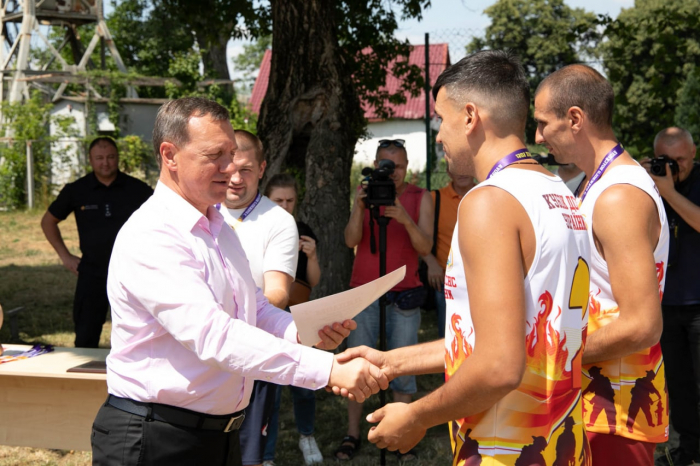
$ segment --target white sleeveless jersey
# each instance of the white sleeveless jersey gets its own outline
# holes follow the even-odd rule
[[[589,280],[588,266],[589,246],[585,223],[578,210],[578,202],[560,178],[511,167],[498,173],[474,189],[493,186],[507,191],[519,201],[531,220],[536,240],[536,253],[524,283],[526,298],[526,370],[520,387],[507,395],[487,411],[452,422],[450,426],[455,465],[551,465],[555,464],[578,465],[590,463],[589,449],[582,422],[581,395],[581,362],[587,312]],[[476,339],[470,311],[468,292],[459,244],[460,231],[470,226],[456,223],[445,275],[445,290],[447,306],[446,339],[446,381],[473,352]]]
[[[593,432],[618,435],[636,440],[660,444],[668,440],[668,399],[665,386],[665,375],[661,350],[659,343],[645,350],[622,358],[584,366],[584,419],[587,424],[587,429]],[[589,334],[617,319],[619,311],[613,296],[607,263],[597,250],[593,238],[593,210],[599,196],[609,187],[618,184],[630,184],[647,193],[655,203],[661,225],[661,233],[654,253],[660,298],[663,292],[669,245],[669,229],[662,200],[652,179],[641,166],[620,165],[609,169],[592,187],[581,204],[580,208],[588,226],[588,235],[591,246],[591,285],[589,309]]]

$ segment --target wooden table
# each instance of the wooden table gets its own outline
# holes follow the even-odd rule
[[[55,348],[53,352],[27,359],[0,364],[0,445],[23,446],[68,450],[91,450],[90,436],[92,423],[99,408],[107,397],[106,374],[66,373],[68,369],[93,360],[105,360],[110,350],[104,349],[70,348]],[[32,347],[24,345],[3,345],[6,354],[14,350],[25,351]]]

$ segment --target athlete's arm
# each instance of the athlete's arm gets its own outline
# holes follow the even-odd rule
[[[582,362],[588,364],[622,357],[648,348],[658,342],[662,331],[662,321],[658,279],[653,252],[657,244],[661,228],[655,202],[644,191],[631,185],[619,184],[606,189],[597,200],[593,212],[593,231],[595,246],[607,263],[613,296],[619,308],[619,317],[596,331],[588,334]],[[598,290],[592,290],[593,295]]]
[[[462,201],[459,211],[459,222],[470,227],[460,230],[459,243],[470,293],[469,302],[476,340],[473,352],[443,386],[426,396],[410,404],[392,403],[369,415],[367,421],[379,424],[371,429],[368,438],[379,447],[406,452],[422,438],[429,427],[485,411],[510,392],[519,386],[525,369],[525,310],[524,275],[531,262],[534,249],[534,234],[530,220],[522,206],[509,193],[494,187],[485,187],[472,193]]]
[[[263,273],[263,292],[265,296],[271,304],[280,309],[284,309],[287,305],[289,300],[289,295],[292,283],[294,278],[286,273],[278,271],[268,271]]]
[[[366,359],[384,372],[390,381],[397,377],[409,375],[420,375],[444,372],[445,341],[441,339],[432,342],[403,347],[386,352],[382,352],[366,346],[353,347],[338,355],[337,360],[343,362],[359,357]],[[339,391],[334,390],[338,395]]]

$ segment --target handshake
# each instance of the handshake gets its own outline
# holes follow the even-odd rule
[[[390,380],[393,378],[386,367],[384,353],[365,347],[355,347],[335,356],[329,379],[327,390],[360,403],[364,402],[370,396],[388,388]]]

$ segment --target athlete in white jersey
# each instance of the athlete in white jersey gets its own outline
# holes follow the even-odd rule
[[[656,443],[667,440],[668,407],[662,356],[658,343],[662,328],[660,297],[663,289],[668,249],[668,228],[661,200],[650,178],[616,140],[612,127],[613,91],[611,85],[596,71],[584,65],[570,65],[550,75],[540,84],[535,97],[535,117],[538,122],[536,142],[544,144],[560,163],[574,163],[587,174],[577,192],[588,228],[592,254],[588,333],[583,356],[583,409],[592,455],[596,466],[629,464],[651,466]]]
[[[446,421],[451,425],[455,465],[572,465],[589,464],[580,406],[581,344],[587,306],[588,277],[586,261],[587,235],[575,200],[562,181],[532,160],[522,138],[529,106],[529,87],[519,60],[506,51],[481,51],[462,60],[439,76],[434,89],[436,113],[443,119],[437,139],[443,144],[452,172],[484,180],[461,201],[444,287],[448,301],[447,339],[383,353],[364,347],[349,349],[343,357],[365,356],[383,369],[388,377],[446,371],[446,383],[432,393],[410,404],[392,403],[370,414],[367,421],[379,424],[370,430],[368,440],[380,447],[405,452],[417,444],[427,428]]]
[[[535,255],[524,282],[526,301],[526,369],[521,385],[483,413],[454,421],[450,426],[456,465],[491,459],[497,464],[581,464],[576,458],[587,456],[588,446],[582,422],[580,371],[582,355],[583,325],[587,320],[589,278],[588,263],[589,247],[585,223],[578,210],[578,202],[560,178],[536,172],[517,170],[505,170],[479,184],[474,190],[492,186],[502,189],[518,199],[532,223],[536,244]],[[470,302],[459,238],[460,223],[458,221],[452,243],[452,249],[446,270],[445,284],[447,308],[446,351],[446,379],[450,377],[478,346],[477,338],[471,316]]]

